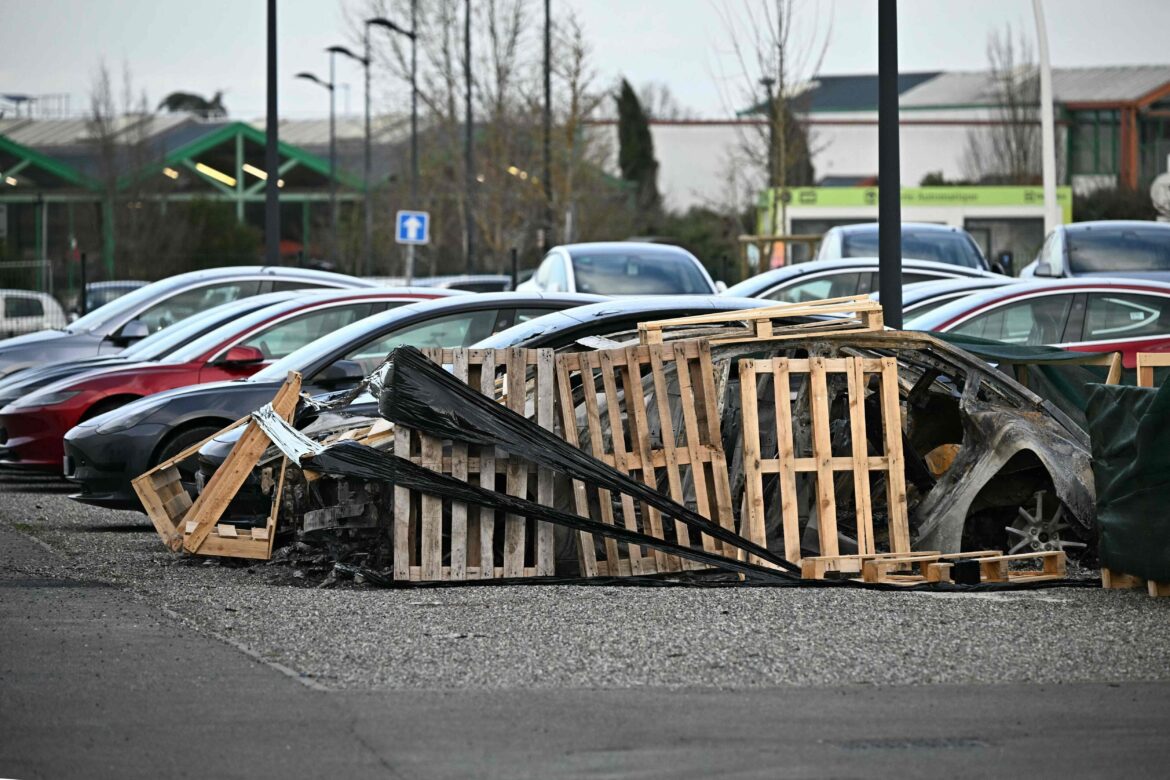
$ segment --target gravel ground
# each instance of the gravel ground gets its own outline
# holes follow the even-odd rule
[[[0,523],[34,536],[62,554],[59,567],[35,574],[104,580],[120,586],[202,630],[228,639],[325,687],[341,689],[596,688],[652,686],[738,688],[797,685],[1114,681],[1170,679],[1170,599],[1151,600],[1144,593],[1075,588],[992,594],[884,593],[829,589],[725,589],[556,586],[469,587],[396,591],[347,585],[325,589],[306,586],[281,565],[238,566],[176,557],[164,549],[143,515],[85,507],[67,499],[68,486],[51,480],[4,474],[0,476]]]

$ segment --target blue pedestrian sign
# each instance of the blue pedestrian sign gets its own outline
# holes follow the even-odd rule
[[[396,217],[396,242],[400,244],[414,244],[421,245],[429,243],[429,213],[424,211],[415,211],[399,210]]]

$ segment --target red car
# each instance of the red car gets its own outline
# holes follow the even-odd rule
[[[260,309],[210,332],[158,361],[122,365],[74,376],[38,390],[0,409],[0,465],[57,472],[62,468],[64,434],[79,422],[141,397],[185,386],[246,377],[297,349],[348,324],[397,305],[461,293],[443,290],[400,288],[392,290],[307,291],[296,298]]]
[[[1131,368],[1136,365],[1136,352],[1170,352],[1170,283],[1132,279],[1079,277],[1070,279],[1021,282],[971,294],[905,322],[906,329],[955,333],[1014,344],[1056,346],[1077,351],[1122,353],[1124,366]]]

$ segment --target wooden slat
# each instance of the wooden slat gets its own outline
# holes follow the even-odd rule
[[[643,466],[639,471],[643,484],[654,490],[658,490],[650,452],[649,434],[640,360],[637,347],[627,347],[618,371],[622,382],[624,404],[631,445],[639,454]],[[644,525],[643,531],[656,538],[664,539],[662,516],[658,510],[642,502],[640,507]],[[680,567],[677,557],[668,555],[653,549],[651,553],[657,572],[679,571]]]
[[[451,518],[449,579],[460,581],[466,579],[468,528],[467,526],[468,508],[465,502],[451,501]],[[468,444],[461,442],[453,442],[450,475],[461,482],[468,482]],[[467,384],[469,368],[467,350],[453,350],[452,361],[452,370],[454,377],[462,382]]]
[[[419,556],[423,580],[434,580],[439,578],[442,565],[442,537],[443,501],[441,497],[422,492],[420,502],[420,541]],[[420,434],[422,467],[438,471],[442,448],[442,441],[436,437],[425,434]]]
[[[712,445],[709,470],[715,497],[713,520],[728,531],[735,533],[732,502],[726,458],[722,448],[719,408],[709,342],[701,339],[698,343],[698,359],[691,364],[701,382],[692,382],[693,386],[701,388],[703,406],[705,411],[708,442]],[[734,555],[734,549],[729,545],[724,545],[725,554]],[[703,470],[704,480],[709,471]]]
[[[758,387],[754,361],[742,360],[739,364],[739,375],[742,409],[743,457],[745,476],[745,510],[746,521],[741,523],[741,535],[760,545],[766,545],[765,508],[762,482],[759,421],[758,410]],[[753,563],[760,560],[755,556],[750,556]]]
[[[409,489],[395,484],[394,494],[393,548],[394,552],[393,570],[396,581],[408,579],[412,552],[410,543],[411,513],[411,495]],[[396,425],[394,432],[394,451],[397,457],[409,458],[412,432],[404,426]]]
[[[480,508],[479,513],[480,547],[480,579],[493,578],[495,573],[494,556],[494,512],[485,508]],[[480,392],[489,399],[496,400],[495,372],[496,368],[496,351],[489,351],[481,356]],[[493,491],[496,489],[495,448],[489,445],[480,447],[481,469],[479,473],[480,486]]]
[[[881,385],[881,396],[882,416],[885,444],[885,454],[888,460],[887,489],[890,547],[893,552],[909,552],[910,548],[905,473],[902,446],[901,411],[896,358],[882,358]]]
[[[186,515],[197,521],[198,525],[194,531],[183,540],[183,547],[190,552],[197,552],[200,545],[207,537],[269,444],[268,438],[254,421],[248,421],[244,432],[225,460],[215,472]],[[289,377],[277,393],[272,403],[274,411],[286,420],[290,420],[298,400],[302,377],[298,373],[290,372]]]
[[[814,457],[817,461],[816,484],[818,531],[820,554],[824,556],[838,555],[838,549],[834,476],[831,461],[832,455],[831,446],[830,415],[826,376],[822,358],[813,358],[810,362],[810,389],[809,396]]]
[[[691,471],[692,483],[695,494],[696,508],[699,514],[710,519],[714,514],[711,509],[711,498],[708,493],[703,463],[710,458],[705,456],[696,408],[693,402],[694,394],[691,382],[690,362],[675,349],[674,359],[686,440],[686,452],[677,454],[686,454]],[[723,547],[709,534],[700,534],[700,543],[706,552],[715,552]]]
[[[553,360],[553,351],[549,349],[540,349],[536,355],[536,420],[538,425],[550,431],[554,430],[554,394],[553,389],[555,380]],[[555,529],[551,523],[537,522],[535,526],[535,567],[537,576],[552,576],[555,572]],[[548,467],[541,467],[537,473],[537,501],[543,506],[555,506],[554,488],[554,474]]]
[[[505,537],[503,566],[506,577],[517,577],[522,575],[524,563],[526,519],[518,515],[507,514],[505,521]],[[506,353],[507,379],[507,408],[522,415],[525,411],[525,401],[526,351],[519,348],[509,348]],[[527,483],[527,471],[524,460],[511,454],[508,460],[506,491],[511,496],[525,496]]]
[[[794,465],[795,456],[794,445],[794,434],[791,413],[791,385],[789,365],[786,359],[774,360],[772,368],[774,390],[775,420],[777,433],[781,512],[785,559],[797,564],[801,559],[801,542],[797,501],[797,489]]]
[[[865,409],[865,398],[866,382],[862,367],[858,362],[854,362],[846,373],[848,390],[851,438],[852,442],[852,464],[856,515],[857,545],[858,552],[863,554],[875,552],[872,527],[873,521],[870,487]]]
[[[685,497],[682,485],[682,476],[679,468],[677,448],[672,411],[664,374],[663,347],[653,346],[647,350],[650,366],[652,383],[663,446],[662,453],[671,497],[676,503],[685,504]],[[689,546],[689,529],[681,520],[675,520],[675,537],[679,544]],[[677,559],[683,568],[695,568],[692,561]]]
[[[611,433],[611,444],[615,460],[615,467],[629,475],[630,470],[626,457],[626,449],[621,414],[621,407],[616,386],[616,371],[611,350],[605,350],[598,353]],[[653,566],[648,562],[644,562],[640,547],[634,544],[626,544],[632,573],[636,575],[653,573]],[[624,525],[628,530],[638,531],[636,509],[633,498],[623,493],[620,497]]]
[[[584,381],[583,394],[591,447],[594,457],[601,457],[605,452],[603,435],[600,421],[600,411],[597,399],[597,379],[595,371],[600,369],[600,359],[596,352],[580,355],[582,377]],[[630,560],[621,558],[617,542],[607,536],[603,541],[606,551],[607,573],[611,576],[622,574],[628,575],[632,573]],[[612,495],[610,491],[598,488],[599,511],[603,522],[613,525],[617,522],[613,515]]]
[[[563,434],[567,443],[574,447],[580,447],[580,442],[577,423],[576,407],[573,401],[570,379],[570,360],[556,360],[555,367]],[[592,536],[585,532],[578,532],[578,558],[580,573],[587,578],[597,576],[597,566],[596,551],[592,542]],[[577,514],[583,517],[589,517],[588,497],[584,481],[573,479],[572,484],[574,503]]]

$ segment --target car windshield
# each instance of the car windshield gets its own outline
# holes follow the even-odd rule
[[[1113,228],[1093,228],[1089,230],[1071,230],[1066,233],[1066,241],[1069,267],[1072,273],[1147,272],[1170,271],[1170,229],[1161,229],[1132,226]]]
[[[975,243],[965,234],[939,230],[903,230],[901,240],[902,257],[906,258],[933,261],[970,268],[982,268],[981,256]],[[874,230],[846,231],[842,241],[842,257],[875,257],[879,256],[878,231]]]
[[[708,294],[713,291],[708,281],[695,262],[687,256],[674,253],[646,251],[633,252],[575,253],[571,257],[577,292],[616,295],[673,294]]]
[[[87,290],[87,306],[91,310],[109,303],[144,285],[108,285]]]
[[[276,304],[252,312],[242,317],[238,317],[205,333],[187,344],[175,350],[166,356],[163,362],[170,363],[185,363],[195,360],[231,338],[267,321],[294,309],[303,304]]]

